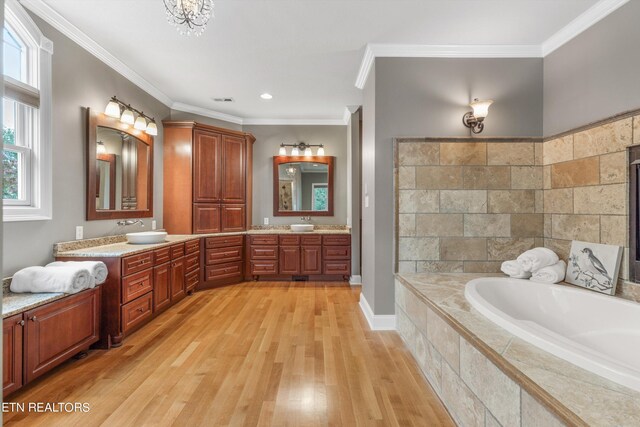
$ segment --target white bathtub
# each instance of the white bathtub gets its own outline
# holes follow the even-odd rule
[[[640,304],[586,290],[566,286],[542,284],[520,279],[500,278],[480,278],[468,282],[465,289],[465,296],[472,306],[489,319],[513,334],[544,350],[603,377],[640,392]]]

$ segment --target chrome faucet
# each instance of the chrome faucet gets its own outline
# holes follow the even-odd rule
[[[139,223],[141,227],[144,227],[144,223],[143,220],[139,219],[135,220],[123,220],[117,221],[117,225],[120,226],[125,226],[134,225]]]
[[[311,217],[309,216],[303,216],[302,215],[301,220],[307,222],[311,222]]]

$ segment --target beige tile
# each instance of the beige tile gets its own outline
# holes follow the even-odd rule
[[[510,166],[465,166],[463,172],[463,185],[465,189],[508,189],[511,187],[510,170]]]
[[[600,233],[600,224],[598,215],[574,215],[552,214],[552,238],[566,240],[579,240],[587,242],[599,243]]]
[[[399,213],[427,213],[438,212],[439,208],[439,192],[436,190],[399,190]]]
[[[601,243],[605,244],[623,246],[628,246],[627,229],[628,231],[628,216],[623,216],[603,215],[600,217],[601,233]]]
[[[624,215],[627,211],[626,201],[627,195],[626,184],[612,184],[610,185],[584,187],[574,188],[574,213],[579,214],[613,214]]]
[[[423,166],[416,168],[416,188],[421,189],[463,189],[462,170],[462,166]]]
[[[404,311],[396,304],[396,329],[398,333],[403,339],[408,348],[410,349],[411,353],[415,353],[415,347],[417,330],[415,326],[411,321]]]
[[[442,238],[440,241],[440,260],[487,260],[487,241],[483,238],[463,238]]]
[[[452,415],[457,425],[467,427],[484,427],[484,413],[485,409],[482,403],[447,364],[443,362],[442,367],[442,379],[441,396],[447,408]]]
[[[470,389],[484,404],[501,424],[505,426],[520,426],[520,387],[470,344],[461,338],[460,347],[460,376]]]
[[[453,142],[451,143],[440,143],[440,165],[487,165],[487,144],[483,142]]]
[[[417,236],[463,236],[463,214],[418,214],[416,217],[415,231]]]
[[[567,188],[565,189],[556,189],[544,190],[544,213],[573,213],[573,188]]]
[[[543,166],[543,189],[550,189],[551,187],[551,166],[549,165],[545,165],[547,166]]]
[[[570,253],[570,249],[572,241],[571,240],[567,240],[553,239],[549,238],[544,240],[544,247],[548,248],[554,251],[558,255],[560,259],[567,261],[569,257]]]
[[[535,190],[535,212],[538,213],[544,213],[544,190]]]
[[[629,280],[630,276],[629,267],[629,257],[630,253],[629,252],[629,248],[625,247],[623,250],[623,254],[621,264],[619,275],[619,279],[625,280]],[[640,302],[640,299],[635,301]]]
[[[490,190],[488,193],[488,213],[535,213],[535,190]]]
[[[511,189],[543,189],[543,181],[542,166],[513,166],[511,169]]]
[[[552,228],[552,215],[550,214],[544,214],[544,237],[549,238],[551,238]]]
[[[632,118],[627,118],[578,133],[574,137],[574,158],[581,158],[625,150],[627,146],[632,145]]]
[[[401,308],[402,310],[406,311],[405,298],[408,292],[405,286],[400,281],[396,279],[394,282],[394,288],[395,304]]]
[[[431,309],[427,307],[427,338],[448,364],[455,372],[459,372],[459,337],[458,333],[435,313]]]
[[[439,260],[439,245],[438,238],[414,237],[399,237],[399,261],[409,261],[432,260]]]
[[[592,157],[561,163],[551,165],[551,188],[561,188],[594,185],[599,184],[599,157]]]
[[[417,272],[416,267],[416,262],[414,261],[399,261],[398,264],[398,272],[401,273],[415,273]]]
[[[400,237],[411,237],[416,235],[416,214],[398,214],[398,228]]]
[[[564,137],[544,142],[543,155],[543,164],[547,165],[566,161],[573,160],[573,135],[569,135]]]
[[[416,337],[415,351],[414,356],[421,370],[428,380],[431,386],[439,391],[441,388],[441,371],[442,359],[439,353],[436,351],[423,334],[419,333]]]
[[[521,390],[521,427],[561,427],[566,425],[558,419],[554,414],[549,411],[524,390]]]
[[[487,212],[487,190],[442,190],[440,193],[440,212],[445,213],[483,213]]]
[[[420,273],[423,272],[431,272],[444,273],[451,272],[460,273],[464,271],[462,261],[418,261],[416,267],[416,272]]]
[[[535,165],[537,165],[541,166],[543,163],[543,143],[539,142],[541,143],[534,143],[534,147]]]
[[[489,238],[487,241],[487,259],[493,261],[503,261],[516,259],[521,254],[526,251],[535,247],[535,238]]]
[[[633,119],[633,145],[640,145],[640,115],[638,116],[634,116]]]
[[[399,166],[424,165],[437,165],[439,161],[439,143],[399,143],[398,148],[398,154]]]
[[[410,167],[402,166],[398,168],[398,183],[399,189],[416,189],[416,180],[415,167]]]
[[[515,214],[511,215],[511,237],[517,238],[534,237],[544,237],[544,215],[536,213],[537,214]]]
[[[417,297],[411,292],[407,292],[406,297],[405,295],[406,312],[407,315],[416,327],[420,333],[425,334],[427,333],[427,306],[421,299]]]
[[[600,181],[602,184],[621,183],[627,182],[627,154],[626,150],[621,152],[613,153],[600,156]]]
[[[466,214],[464,218],[464,235],[467,237],[510,237],[510,215],[506,214]]]
[[[535,154],[534,143],[487,143],[487,164],[492,165],[535,165]]]
[[[464,273],[500,273],[500,269],[502,261],[464,261]]]

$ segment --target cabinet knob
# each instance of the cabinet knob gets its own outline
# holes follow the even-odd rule
[[[137,310],[138,312],[142,312],[145,310],[142,308],[138,308]]]
[[[38,319],[36,318],[38,317],[34,316],[29,320],[32,320],[34,322]]]
[[[17,325],[24,326],[25,323],[24,320],[19,320],[21,321],[17,322]]]

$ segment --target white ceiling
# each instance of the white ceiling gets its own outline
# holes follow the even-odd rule
[[[593,0],[215,0],[215,16],[201,38],[180,36],[166,21],[163,0],[25,0],[29,8],[40,3],[41,15],[51,8],[174,102],[248,119],[317,119],[342,119],[345,106],[360,104],[361,92],[354,85],[367,43],[429,45],[540,45],[598,2]],[[225,104],[213,102],[212,97],[234,97],[235,103]],[[258,96],[265,91],[274,95],[273,101],[264,101]]]

